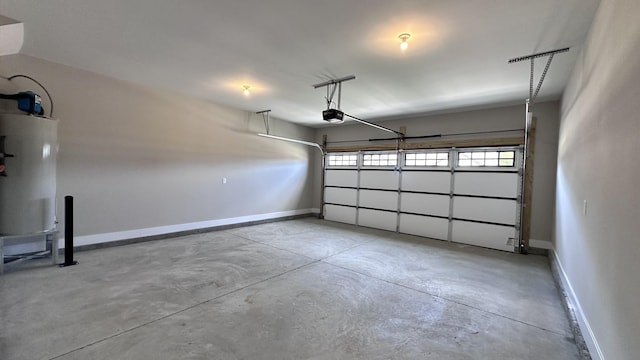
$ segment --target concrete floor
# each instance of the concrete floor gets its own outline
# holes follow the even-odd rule
[[[76,253],[80,266],[56,268],[32,261],[0,277],[0,360],[29,359],[373,359],[578,359],[578,353],[546,257],[525,256],[339,224],[309,218]]]

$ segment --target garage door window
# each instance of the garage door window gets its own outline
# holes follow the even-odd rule
[[[462,152],[458,153],[458,167],[515,167],[515,151],[474,151],[472,152]]]
[[[357,153],[340,153],[336,154],[327,154],[327,167],[356,167],[357,165],[358,156]]]
[[[368,167],[378,167],[397,166],[397,153],[375,153],[373,154],[363,154],[363,166]]]
[[[411,153],[405,153],[405,167],[449,167],[449,153],[445,152],[413,152]]]

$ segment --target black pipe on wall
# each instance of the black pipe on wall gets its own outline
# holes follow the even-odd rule
[[[70,266],[78,264],[78,262],[73,259],[74,256],[73,251],[74,251],[73,246],[73,196],[67,195],[65,198],[65,256],[65,262],[59,266],[63,267]]]

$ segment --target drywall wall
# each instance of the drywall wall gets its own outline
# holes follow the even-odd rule
[[[218,105],[205,100],[157,90],[19,54],[0,57],[0,75],[25,74],[37,79],[49,90],[54,101],[54,117],[59,119],[59,147],[57,180],[58,218],[63,221],[63,197],[68,194],[75,197],[75,232],[77,236],[92,236],[98,234],[146,234],[133,231],[141,229],[184,230],[184,224],[213,224],[211,220],[228,219],[256,219],[269,214],[291,214],[307,211],[311,208],[312,180],[309,167],[310,148],[258,137],[254,133],[265,131],[263,121],[259,115]],[[302,139],[313,139],[314,130],[272,118],[271,132]],[[50,105],[39,87],[24,78],[10,81],[0,80],[1,90],[30,89],[43,94],[43,103],[48,113]]]
[[[640,152],[640,39],[640,3],[636,0],[608,0],[601,3],[578,63],[575,68],[562,100],[559,140],[556,204],[555,253],[564,273],[582,330],[594,359],[625,360],[638,359],[640,352],[640,261],[640,193],[638,182],[640,175],[640,162],[634,156]]]
[[[553,228],[553,221],[557,147],[559,102],[544,102],[535,105],[534,113],[537,120],[533,191],[531,237],[533,246],[546,248],[550,248]],[[525,116],[524,99],[522,105],[511,106],[436,115],[380,122],[379,124],[398,131],[401,126],[406,126],[408,136],[416,136],[438,134],[452,134],[520,129],[520,131],[457,137],[462,138],[523,136]],[[344,141],[365,140],[372,138],[386,138],[394,135],[354,122],[341,125],[334,125],[316,130],[316,141],[321,142],[323,134],[327,134],[331,146],[364,144],[363,142],[343,143]],[[314,195],[314,207],[320,207],[320,193],[318,189]],[[320,157],[316,156],[316,169],[320,168]],[[316,171],[316,180],[319,184],[320,171]]]

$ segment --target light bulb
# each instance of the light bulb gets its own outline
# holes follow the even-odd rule
[[[408,48],[408,44],[407,40],[409,39],[411,35],[407,33],[402,33],[397,37],[401,39],[400,49],[404,51],[405,50]]]
[[[243,84],[242,86],[244,90],[243,91],[243,92],[245,96],[249,96],[250,94],[250,90],[248,90],[252,87],[251,86],[246,84]]]

